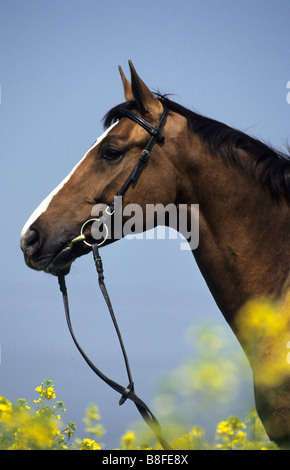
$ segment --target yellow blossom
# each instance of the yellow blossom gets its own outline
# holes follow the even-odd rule
[[[290,336],[290,297],[282,307],[270,302],[266,299],[259,299],[248,302],[241,309],[237,316],[235,323],[238,333],[238,337],[247,352],[254,371],[255,379],[256,384],[268,385],[272,386],[284,381],[290,374],[290,365],[287,359],[287,346]]]
[[[121,449],[124,450],[132,450],[134,445],[135,439],[135,435],[133,431],[127,431],[127,432],[121,439]]]
[[[45,380],[40,386],[35,389],[39,394],[41,398],[43,398],[47,400],[51,400],[55,398],[55,392],[53,388],[53,385],[51,380]]]
[[[6,423],[11,420],[12,405],[5,397],[1,396],[0,397],[0,422],[2,422]]]
[[[93,440],[89,439],[90,438],[85,438],[81,443],[80,450],[99,450],[101,449],[100,445]]]

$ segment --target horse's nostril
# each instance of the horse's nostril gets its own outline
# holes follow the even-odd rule
[[[31,256],[38,250],[39,246],[39,234],[37,230],[28,228],[26,231],[22,236],[20,245],[25,255],[30,256]]]

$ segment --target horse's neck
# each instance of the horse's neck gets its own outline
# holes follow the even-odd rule
[[[283,202],[279,205],[272,198],[268,190],[264,190],[254,177],[232,164],[225,164],[220,156],[213,157],[203,150],[196,176],[191,171],[192,185],[192,197],[191,202],[199,202],[200,226],[199,247],[193,252],[202,273],[218,305],[229,322],[243,303],[250,299],[262,296],[282,301],[290,287],[289,268],[290,255],[289,250],[289,207]],[[196,162],[196,150],[191,160]]]

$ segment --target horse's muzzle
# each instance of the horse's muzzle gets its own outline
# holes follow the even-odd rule
[[[37,270],[43,270],[46,264],[43,259],[41,260],[39,255],[40,249],[40,239],[38,231],[35,229],[28,228],[25,232],[21,234],[20,247],[23,252],[26,264],[31,268]]]
[[[73,244],[68,250],[68,238],[55,240],[49,244],[44,244],[41,240],[41,238],[37,229],[33,227],[34,228],[29,228],[21,235],[20,246],[24,254],[26,265],[33,269],[40,271],[42,270],[53,275],[66,274],[70,271],[71,263],[78,257],[90,251],[90,249],[81,243]],[[71,237],[70,240],[74,237]]]

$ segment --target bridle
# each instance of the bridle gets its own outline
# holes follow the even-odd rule
[[[106,303],[118,337],[121,348],[129,382],[128,386],[124,387],[111,379],[101,372],[93,363],[85,353],[79,344],[73,330],[70,318],[68,296],[64,275],[60,274],[58,278],[60,289],[62,293],[67,324],[73,340],[77,348],[89,366],[97,375],[100,378],[112,388],[121,394],[119,405],[121,405],[128,399],[134,402],[143,419],[151,428],[164,449],[168,450],[172,449],[163,437],[160,425],[157,419],[146,404],[136,395],[132,376],[127,355],[122,338],[104,281],[103,265],[98,247],[105,242],[108,230],[105,231],[105,238],[102,242],[89,244],[83,232],[86,224],[96,220],[107,228],[106,224],[107,218],[113,215],[115,208],[115,199],[105,210],[100,219],[90,219],[83,224],[80,235],[75,238],[66,246],[69,251],[75,243],[84,242],[92,248],[93,256],[98,275],[99,286]],[[132,184],[139,177],[148,161],[151,151],[156,143],[160,145],[164,142],[164,137],[161,133],[166,122],[168,114],[168,109],[163,105],[163,112],[156,129],[145,120],[131,111],[126,109],[122,109],[118,111],[118,117],[123,117],[128,118],[142,127],[151,135],[151,137],[146,147],[141,153],[139,160],[117,194],[123,201],[124,196]]]
[[[161,146],[164,142],[164,137],[161,133],[166,122],[168,114],[168,109],[163,103],[163,112],[159,122],[156,128],[152,126],[145,120],[131,111],[126,109],[119,109],[118,114],[119,118],[124,117],[128,118],[142,127],[151,135],[151,137],[145,149],[141,153],[141,155],[137,163],[116,196],[120,196],[123,200],[123,198],[131,185],[140,175],[148,161],[151,152],[155,144],[157,143]],[[114,211],[114,201],[109,206],[107,215],[111,215]]]

